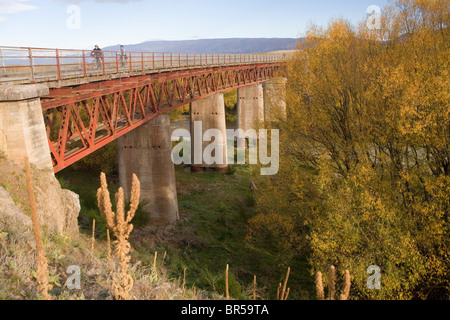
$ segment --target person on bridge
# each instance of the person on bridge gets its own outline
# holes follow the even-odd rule
[[[91,58],[92,56],[95,60],[96,65],[96,69],[98,69],[102,67],[102,61],[103,53],[101,49],[100,49],[98,45],[95,45],[94,49],[91,52]]]
[[[121,68],[122,67],[124,66],[126,61],[128,58],[123,45],[121,45],[120,48],[119,56],[119,60],[121,64]]]

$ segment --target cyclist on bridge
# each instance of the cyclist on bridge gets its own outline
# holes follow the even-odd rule
[[[102,67],[102,61],[103,53],[101,49],[100,49],[98,45],[95,45],[95,47],[91,52],[91,58],[92,56],[95,60],[96,65],[96,69],[98,69]]]
[[[128,58],[127,54],[126,53],[123,45],[121,45],[120,48],[119,56],[119,60],[121,64],[121,68],[122,67],[124,66],[126,61]]]

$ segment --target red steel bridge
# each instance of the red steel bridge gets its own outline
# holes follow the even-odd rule
[[[194,54],[170,53],[126,52],[126,59],[118,52],[104,51],[98,59],[91,57],[91,50],[78,50],[0,47],[0,85],[41,83],[49,87],[50,94],[41,98],[41,102],[53,164],[55,173],[59,171],[159,115],[199,99],[224,91],[266,81],[275,76],[277,71],[282,67],[285,56],[273,54]]]

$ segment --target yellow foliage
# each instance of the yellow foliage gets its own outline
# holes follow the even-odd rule
[[[299,248],[299,242],[298,237],[294,230],[295,226],[293,219],[285,215],[274,213],[268,214],[260,214],[254,217],[249,220],[247,238],[246,236],[246,241],[261,250],[266,250],[268,249],[276,252],[276,258],[280,266],[288,266],[295,253]]]
[[[449,298],[450,292],[448,253],[450,248],[448,216],[450,205],[450,92],[449,73],[450,49],[448,0],[396,0],[382,10],[382,30],[368,30],[363,23],[355,28],[347,21],[340,19],[332,20],[327,28],[309,26],[306,44],[300,46],[287,67],[288,80],[286,97],[289,115],[286,121],[280,123],[280,171],[276,177],[258,177],[257,203],[261,211],[267,213],[250,220],[249,237],[266,232],[280,248],[290,246],[279,234],[296,234],[304,249],[310,246],[312,270],[323,270],[332,263],[340,269],[348,269],[354,277],[352,293],[355,297],[380,299]],[[368,266],[377,264],[382,269],[382,286],[380,290],[369,290],[366,285]]]

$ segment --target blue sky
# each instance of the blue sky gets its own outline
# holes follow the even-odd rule
[[[385,0],[343,0],[339,1],[325,0],[227,0],[220,1],[206,0],[0,0],[0,46],[13,46],[58,48],[91,49],[95,43],[102,47],[118,44],[133,44],[151,40],[183,40],[221,38],[272,37],[284,37],[295,38],[303,35],[307,25],[311,22],[320,25],[326,25],[331,18],[341,16],[355,23],[366,19],[366,9],[372,4],[382,7],[389,1]]]

